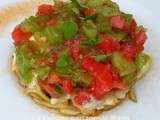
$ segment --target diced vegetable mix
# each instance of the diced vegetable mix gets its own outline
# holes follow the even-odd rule
[[[116,52],[114,53],[113,54],[111,60],[113,65],[118,71],[121,76],[123,76],[127,75],[136,71],[136,67],[134,63],[132,62],[127,61],[127,59],[120,53]]]
[[[63,24],[61,29],[62,29],[64,36],[65,39],[71,39],[76,35],[77,31],[78,27],[77,29],[77,24],[75,22],[71,21],[65,21]]]
[[[142,53],[147,36],[143,27],[138,26],[132,15],[121,12],[117,4],[109,0],[87,0],[82,2],[75,0],[73,0],[69,3],[64,3],[56,0],[55,5],[44,4],[39,6],[36,15],[28,18],[15,28],[12,34],[16,48],[16,63],[21,79],[24,84],[29,85],[35,76],[36,76],[40,86],[50,97],[59,97],[65,94],[72,94],[77,92],[77,95],[75,99],[78,104],[83,104],[83,101],[90,100],[89,96],[93,96],[97,99],[102,99],[106,94],[114,89],[118,89],[122,90],[132,86],[136,79],[137,75],[145,65],[150,57]]]

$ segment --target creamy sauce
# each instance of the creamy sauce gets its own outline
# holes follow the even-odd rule
[[[99,109],[100,110],[104,108],[103,101],[99,101],[94,98],[92,98],[91,101],[84,105],[83,104],[83,109],[91,110],[95,109]]]

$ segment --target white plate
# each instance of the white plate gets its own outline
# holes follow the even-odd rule
[[[153,58],[154,63],[152,68],[148,74],[136,85],[136,87],[138,98],[138,103],[133,103],[129,101],[124,102],[124,104],[109,112],[104,112],[101,116],[94,118],[90,118],[88,119],[101,120],[152,120],[150,119],[156,120],[160,120],[160,93],[159,95],[160,87],[160,46],[160,16],[159,12],[160,10],[159,6],[160,2],[159,0],[145,1],[147,0],[117,0],[123,10],[127,11],[130,13],[134,14],[139,23],[143,25],[148,28],[148,35],[149,37],[145,49],[146,52],[150,54]],[[32,12],[27,13],[29,14],[24,14],[15,19],[6,26],[0,33],[0,119],[3,120],[59,120],[63,119],[69,120],[76,119],[72,118],[62,117],[54,113],[52,113],[41,107],[35,104],[30,98],[23,94],[21,88],[17,82],[16,78],[13,74],[10,69],[11,55],[12,57],[13,49],[12,40],[10,34],[16,24],[21,23],[19,22],[25,18],[23,17],[32,13]],[[10,3],[14,3],[17,1],[23,1],[21,0],[6,0],[0,2],[0,8],[4,8],[6,6]],[[8,19],[0,18],[0,24]],[[14,14],[10,14],[10,16],[14,17]],[[2,12],[0,9],[0,13]]]

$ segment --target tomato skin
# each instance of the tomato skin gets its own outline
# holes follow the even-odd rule
[[[143,46],[147,38],[147,36],[144,30],[140,30],[139,32],[135,34],[135,42],[137,46]]]
[[[133,19],[130,26],[130,34],[132,38],[134,38],[137,26],[137,24],[135,20]]]
[[[137,49],[135,45],[133,44],[126,43],[122,45],[121,44],[121,49],[123,54],[129,61],[133,61],[135,58],[137,54]]]
[[[106,93],[110,91],[114,88],[122,89],[123,88],[124,90],[124,84],[116,72],[113,71],[115,70],[113,70],[111,65],[109,64],[103,64],[99,62],[96,62],[93,58],[87,57],[83,59],[82,65],[83,69],[84,69],[92,75],[94,79],[92,85],[91,90],[92,94],[95,98],[99,100],[103,98],[106,94]]]
[[[84,11],[84,15],[87,16],[92,16],[96,14],[96,13],[95,9],[91,8],[86,8]]]
[[[130,25],[126,22],[125,21],[122,31],[123,31],[128,34],[130,35],[130,30],[131,32]]]
[[[143,29],[138,32],[136,32],[137,24],[135,20],[132,20],[131,24],[129,28],[129,31],[128,32],[130,36],[131,36],[134,41],[131,43],[125,43],[121,45],[121,49],[123,54],[129,61],[133,61],[137,54],[143,51],[144,49],[144,43],[146,42],[147,36],[144,30]]]
[[[88,92],[82,91],[84,92],[79,92],[74,98],[74,102],[78,105],[82,105],[90,101],[91,100],[91,96]]]
[[[120,44],[117,42],[119,41],[117,41],[112,37],[106,34],[105,35],[101,35],[101,37],[102,43],[98,44],[97,47],[98,48],[105,52],[113,52],[120,49]]]
[[[110,22],[112,27],[115,28],[123,30],[121,29],[123,29],[125,24],[125,20],[122,16],[118,15],[119,16],[115,16],[111,17]]]
[[[17,27],[13,30],[12,35],[12,37],[16,45],[19,45],[26,41],[29,41],[29,39],[32,35],[32,33],[23,31],[22,28],[18,27]]]
[[[55,9],[53,5],[45,4],[41,4],[43,5],[38,6],[38,10],[37,14],[38,16],[51,15],[55,10]]]
[[[70,94],[73,92],[73,84],[71,80],[63,80],[62,84],[62,88],[65,93]]]

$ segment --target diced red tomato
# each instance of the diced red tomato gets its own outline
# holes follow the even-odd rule
[[[147,36],[144,30],[140,30],[139,32],[135,34],[135,41],[137,46],[143,46],[147,38]]]
[[[69,47],[79,47],[80,46],[80,42],[86,39],[85,36],[82,35],[74,39],[69,40],[65,42],[65,45]]]
[[[126,33],[129,34],[130,34],[130,25],[126,22],[125,22],[122,30]]]
[[[107,66],[106,68],[104,64],[96,62],[94,59],[90,58],[85,58],[83,61],[82,66],[85,70],[89,72],[94,78],[94,82],[92,88],[91,87],[93,94],[93,96],[97,98],[97,99],[101,99],[106,93],[107,92],[111,90],[112,84],[112,77],[110,71],[109,72]]]
[[[137,24],[135,20],[132,20],[130,27],[130,34],[132,38],[134,38],[137,26]]]
[[[80,43],[81,39],[77,38],[79,39],[72,40],[68,40],[65,44],[66,45],[70,48],[70,53],[73,59],[77,61],[78,60],[80,60],[82,56],[80,48]]]
[[[53,72],[52,73],[51,72],[45,80],[43,80],[39,81],[39,84],[43,90],[47,93],[52,97],[57,97],[61,96],[60,94],[55,91],[55,87],[57,84],[61,86],[64,93],[69,94],[71,94],[73,91],[73,85],[71,80],[63,79],[61,78]]]
[[[91,99],[91,95],[87,92],[79,92],[74,98],[74,102],[78,105],[82,105],[90,101]]]
[[[48,80],[40,80],[39,83],[40,86],[42,90],[43,90],[50,96],[54,98],[57,98],[61,96],[60,94],[55,91],[55,85],[54,84],[50,84],[49,85]]]
[[[124,85],[125,84],[121,81],[120,77],[116,76],[116,73],[114,73],[112,68],[110,64],[103,64],[94,60],[93,58],[88,57],[84,59],[82,63],[82,67],[92,75],[94,79],[91,89],[93,96],[97,99],[102,99],[106,94],[106,93],[110,91],[114,88],[122,89]]]
[[[58,58],[58,54],[55,52],[53,52],[51,58],[52,56],[52,59],[56,61]]]
[[[139,53],[143,51],[144,50],[144,46],[136,46],[137,53]]]
[[[121,47],[123,55],[130,61],[134,60],[134,58],[135,58],[137,54],[137,50],[136,46],[132,44],[126,43],[127,44],[123,44]]]
[[[92,94],[95,98],[99,100],[103,98],[106,94],[108,92],[112,89],[110,88],[109,87],[108,83],[104,80],[100,79],[102,80],[98,80],[96,79],[93,81],[95,82],[93,87],[92,85],[92,91],[93,89]]]
[[[62,84],[62,88],[65,93],[70,94],[73,92],[73,84],[71,80],[63,80]]]
[[[52,5],[47,4],[43,4],[39,6],[38,9],[37,15],[39,16],[50,15],[55,11],[55,7]]]
[[[111,73],[112,71],[113,83],[113,88],[124,90],[128,88],[127,87],[123,82],[118,72],[112,69]]]
[[[115,28],[123,30],[121,29],[123,29],[125,24],[125,20],[122,16],[118,15],[119,16],[115,16],[111,17],[110,22],[112,27]]]
[[[19,45],[24,42],[29,40],[29,39],[32,35],[32,33],[28,32],[26,32],[19,27],[16,27],[12,33],[12,37],[16,45]]]
[[[82,55],[79,49],[80,48],[71,48],[70,51],[71,55],[74,59],[75,60],[80,60],[81,59],[81,55]]]
[[[47,79],[48,83],[51,84],[62,84],[63,80],[57,75],[53,72],[51,73],[50,73]]]
[[[97,45],[97,49],[98,48],[105,52],[112,52],[116,51],[120,49],[120,45],[119,44],[117,40],[116,42],[116,39],[111,36],[110,36],[106,34],[105,35],[101,35],[101,38],[102,42],[101,43]]]
[[[92,16],[96,14],[96,13],[95,9],[91,8],[86,8],[84,11],[84,15],[87,16]]]
[[[47,24],[48,27],[53,26],[55,26],[57,22],[56,20],[52,19],[48,21]]]

